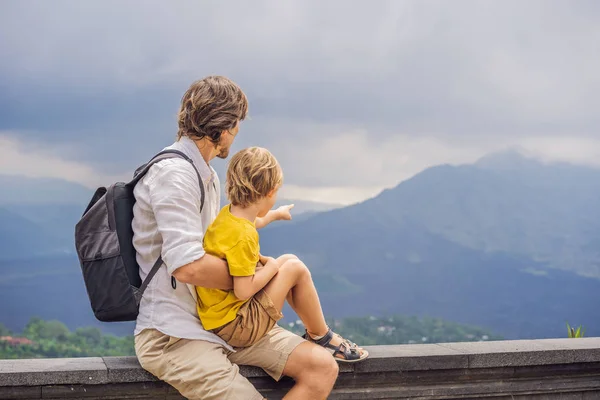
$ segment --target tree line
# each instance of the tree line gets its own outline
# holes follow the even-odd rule
[[[61,322],[54,320],[47,321],[34,316],[20,333],[13,333],[0,323],[0,359],[74,357],[111,356],[129,356],[135,354],[133,336],[119,337],[103,333],[98,327],[82,327],[72,331]],[[421,318],[410,316],[375,317],[371,316],[339,319],[328,319],[328,324],[337,332],[361,345],[380,345],[418,343],[432,343],[496,340],[503,339],[481,328],[450,322],[435,318]],[[301,335],[305,332],[300,321],[280,324],[286,328]]]

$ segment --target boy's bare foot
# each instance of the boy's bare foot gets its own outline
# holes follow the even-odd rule
[[[328,329],[327,333],[321,337],[314,338],[307,332],[303,336],[304,338],[329,350],[337,361],[344,362],[357,362],[366,359],[369,355],[368,351],[358,346],[354,343],[344,338],[330,329]]]

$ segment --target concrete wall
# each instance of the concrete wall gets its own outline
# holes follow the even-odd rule
[[[364,362],[350,366],[343,364],[336,387],[329,399],[428,399],[547,400],[552,399],[581,400],[600,399],[600,338],[561,339],[384,346],[369,347],[372,356]],[[101,358],[14,360],[0,360],[0,399],[182,399],[175,390],[143,371],[134,357],[107,357]],[[276,383],[257,368],[243,367],[241,371],[270,399],[280,399],[291,385],[289,380]]]

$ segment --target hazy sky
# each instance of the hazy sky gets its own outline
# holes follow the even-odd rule
[[[181,96],[191,82],[210,74],[226,75],[238,83],[250,99],[250,118],[244,122],[233,151],[252,144],[270,148],[280,161],[286,176],[285,197],[347,203],[364,199],[434,164],[471,162],[488,152],[516,145],[542,157],[600,165],[600,0],[460,0],[324,1],[320,0],[255,1],[57,1],[2,0],[0,8],[0,173],[60,177],[93,186],[130,176],[136,166],[174,140],[177,128],[175,117]],[[222,173],[226,162],[216,160],[215,167]]]

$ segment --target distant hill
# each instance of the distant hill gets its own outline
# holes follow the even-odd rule
[[[278,199],[274,207],[282,206],[280,205],[294,204],[293,213],[296,214],[300,214],[310,212],[320,212],[327,211],[343,207],[342,204],[329,203],[325,203],[302,200],[294,199]]]
[[[34,178],[15,175],[6,175],[0,174],[0,187],[3,189],[0,192],[0,206],[8,204],[78,204],[82,203],[87,204],[93,193],[93,190],[79,184],[60,179],[46,178]]]
[[[129,322],[115,323],[102,323],[96,320],[91,309],[85,288],[77,257],[73,254],[27,258],[0,261],[0,322],[13,331],[21,331],[30,319],[35,316],[50,320],[54,319],[62,322],[72,329],[79,327],[92,326],[101,328],[105,331],[121,335],[131,334],[133,330],[133,323]]]
[[[297,253],[310,267],[328,317],[399,314],[438,317],[455,322],[479,326],[509,338],[549,337],[564,336],[565,322],[586,326],[588,335],[598,335],[600,331],[600,274],[598,270],[600,242],[600,172],[596,169],[563,164],[544,164],[513,152],[488,155],[473,165],[433,167],[367,201],[347,207],[299,213],[298,202],[294,221],[274,224],[261,232],[261,244],[264,254]],[[87,201],[70,206],[41,209],[33,213],[15,206],[0,206],[0,260],[0,305],[0,317],[11,329],[18,330],[32,315],[64,321],[71,328],[94,323],[75,255],[61,253],[80,212]],[[2,260],[2,254],[34,254],[43,250],[47,243],[60,253],[17,260]],[[131,324],[97,324],[113,331],[130,331]],[[62,244],[54,246],[49,232],[55,232]],[[289,318],[295,319],[289,308],[284,314]]]
[[[74,252],[74,226],[92,196],[92,190],[78,184],[58,179],[22,177],[18,176],[0,175],[0,184],[3,189],[0,193],[0,260],[27,258],[39,256],[65,254]]]
[[[278,207],[282,205],[295,204],[292,213],[294,217],[300,217],[299,220],[304,220],[308,215],[312,215],[317,213],[331,210],[343,207],[343,204],[317,202],[304,200],[292,199],[288,199],[279,197],[274,207]],[[225,206],[229,202],[225,194],[224,183],[221,184],[221,207]]]
[[[488,155],[474,165],[452,166],[445,165],[431,168],[392,189],[386,190],[366,207],[381,209],[394,206],[394,211],[386,213],[390,221],[399,222],[405,219],[417,221],[428,231],[461,245],[486,252],[504,252],[530,258],[549,267],[572,271],[587,276],[600,277],[600,170],[591,168],[560,163],[546,164],[525,157],[514,151],[510,151]]]
[[[433,167],[365,202],[317,215],[293,225],[281,224],[260,234],[264,254],[296,253],[308,264],[323,290],[323,302],[334,315],[389,314],[395,312],[436,316],[455,321],[483,326],[510,337],[538,337],[561,334],[566,320],[588,324],[592,330],[600,331],[600,279],[587,279],[583,276],[599,276],[597,266],[600,216],[596,205],[600,199],[600,172],[595,169],[562,164],[545,165],[512,152],[490,155],[474,165]]]
[[[31,178],[19,176],[0,175],[0,185],[3,189],[0,193],[0,260],[6,260],[38,256],[74,253],[74,227],[80,218],[94,191],[78,184],[58,179],[38,178]],[[277,205],[294,203],[294,222],[299,221],[317,212],[333,209],[342,205],[312,202],[308,201],[283,199],[278,201]]]
[[[548,269],[545,265],[527,258],[503,253],[488,253],[462,246],[430,232],[415,221],[405,220],[399,223],[382,213],[380,208],[369,208],[368,202],[361,205],[332,211],[293,225],[281,225],[262,234],[261,250],[264,254],[275,255],[290,253],[299,255],[309,267],[316,282],[326,314],[341,317],[370,314],[385,315],[396,313],[438,317],[448,320],[480,326],[510,338],[550,337],[563,334],[565,320],[587,325],[589,334],[600,331],[600,281],[579,276],[570,272]]]

